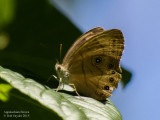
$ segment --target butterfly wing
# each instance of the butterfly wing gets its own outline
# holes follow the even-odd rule
[[[121,31],[117,29],[113,29],[105,31],[101,30],[95,34],[92,34],[88,39],[88,36],[83,38],[84,39],[79,40],[74,43],[76,47],[71,48],[71,49],[75,48],[75,51],[71,50],[73,54],[67,54],[63,62],[63,66],[66,66],[70,74],[69,81],[69,83],[73,83],[75,86],[78,92],[79,92],[86,96],[92,97],[99,100],[103,100],[108,97],[112,95],[111,94],[114,88],[117,88],[119,82],[121,78],[121,74],[120,61],[124,47],[124,40],[123,35]],[[87,34],[91,32],[94,33],[91,29]],[[95,30],[97,29],[92,29]]]

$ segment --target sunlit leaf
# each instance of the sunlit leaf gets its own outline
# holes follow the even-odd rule
[[[85,120],[89,119],[100,120],[120,120],[122,119],[121,115],[114,105],[113,105],[109,99],[107,99],[106,103],[102,103],[98,101],[91,98],[85,97],[78,97],[72,96],[68,94],[57,92],[56,92],[52,89],[47,88],[31,79],[27,78],[25,78],[21,75],[8,69],[7,69],[0,67],[0,78],[4,80],[11,84],[13,87],[17,89],[22,93],[29,96],[30,97],[34,100],[38,101],[40,103],[39,106],[43,106],[57,114],[63,119],[66,120]],[[26,99],[25,99],[26,101],[28,100]]]

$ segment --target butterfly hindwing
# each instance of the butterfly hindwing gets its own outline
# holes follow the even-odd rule
[[[81,45],[79,45],[76,49],[76,51],[72,52],[72,55],[68,57],[67,54],[65,58],[69,58],[67,63],[63,62],[63,65],[67,64],[67,68],[70,74],[69,82],[75,84],[75,86],[78,92],[82,93],[84,95],[92,97],[96,99],[101,100],[105,99],[107,97],[111,96],[111,94],[114,88],[117,88],[119,82],[121,78],[121,76],[120,71],[121,73],[120,62],[121,57],[124,47],[124,40],[123,35],[121,31],[116,29],[112,29],[110,30],[98,32],[82,44],[81,41],[86,38],[85,37],[80,41]]]

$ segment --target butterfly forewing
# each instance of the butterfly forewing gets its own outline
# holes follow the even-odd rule
[[[76,40],[68,51],[63,60],[63,65],[67,67],[68,63],[70,63],[71,60],[74,59],[74,55],[77,55],[75,54],[80,48],[81,47],[88,41],[96,35],[97,35],[104,32],[104,29],[100,27],[95,27],[97,28],[94,28],[90,30],[82,35]]]

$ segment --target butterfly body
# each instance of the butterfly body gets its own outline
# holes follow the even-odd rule
[[[61,79],[63,84],[68,84],[69,82],[69,75],[70,77],[68,70],[66,69],[61,65],[57,63],[55,66],[56,71],[59,79],[60,77]]]
[[[62,79],[62,83],[67,84],[74,84],[77,91],[82,94],[96,99],[99,100],[104,100],[108,97],[110,97],[112,92],[115,87],[116,89],[121,78],[120,58],[121,58],[124,47],[124,40],[123,35],[121,31],[117,29],[113,29],[105,31],[104,32],[103,28],[98,27],[89,31],[81,36],[72,46],[67,53],[63,60],[62,64],[57,63],[55,66],[59,79]]]

